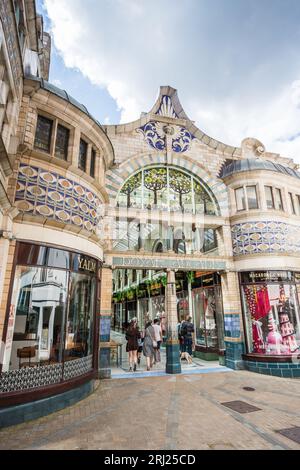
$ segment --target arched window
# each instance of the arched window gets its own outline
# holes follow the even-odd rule
[[[153,250],[153,252],[156,253],[163,253],[164,250],[162,241],[158,240],[154,243]]]
[[[198,178],[181,170],[171,167],[164,167],[163,166],[146,168],[131,176],[125,183],[119,192],[117,202],[118,207],[126,207],[150,209],[156,209],[168,211],[180,211],[184,213],[202,213],[210,215],[219,215],[218,205],[214,197],[205,184]]]

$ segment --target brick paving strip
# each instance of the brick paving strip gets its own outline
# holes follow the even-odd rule
[[[92,395],[73,406],[43,418],[23,424],[0,430],[0,449],[107,449],[111,450],[124,449],[147,449],[151,450],[170,449],[300,449],[300,444],[289,438],[288,434],[280,434],[280,430],[300,427],[300,413],[299,380],[295,380],[256,375],[245,371],[229,373],[199,374],[100,381],[97,389]],[[229,401],[243,401],[262,410],[242,415],[221,404]],[[243,388],[251,385],[255,390],[250,393]]]

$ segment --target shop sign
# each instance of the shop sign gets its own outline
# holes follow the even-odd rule
[[[113,257],[112,263],[114,267],[121,267],[142,269],[172,269],[195,270],[207,270],[205,269],[214,270],[222,270],[226,269],[226,264],[224,261],[206,260],[198,260],[176,259],[150,258]]]
[[[252,272],[242,272],[241,274],[241,278],[243,283],[253,282],[273,282],[292,281],[292,273],[288,271],[256,271]]]
[[[75,266],[76,266],[78,270],[87,271],[91,273],[96,273],[97,266],[97,262],[94,260],[90,258],[86,257],[82,255],[76,255],[76,259],[74,268],[76,269]]]

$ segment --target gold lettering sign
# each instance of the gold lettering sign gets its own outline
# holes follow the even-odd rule
[[[78,256],[79,265],[79,269],[85,270],[91,272],[96,272],[96,261],[80,256]]]

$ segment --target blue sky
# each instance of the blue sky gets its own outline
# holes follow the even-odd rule
[[[178,89],[179,97],[186,112],[204,132],[219,140],[232,145],[239,145],[244,137],[255,137],[262,141],[269,150],[300,160],[300,0],[178,0],[69,0],[38,0],[38,10],[45,15],[46,29],[52,32],[53,44],[50,81],[65,89],[79,101],[85,104],[91,113],[103,123],[127,122],[138,118],[141,112],[150,110],[155,100],[160,85],[170,85]]]
[[[49,81],[61,88],[67,90],[69,94],[85,105],[91,114],[102,123],[109,119],[110,123],[115,123],[119,122],[121,114],[116,104],[115,100],[111,97],[106,89],[92,84],[88,77],[83,75],[79,68],[74,68],[66,67],[62,56],[57,49],[52,41],[52,47],[51,64]],[[51,31],[51,22],[48,16],[43,0],[37,0],[37,6],[38,12],[43,14],[44,20],[44,27],[46,31]]]

